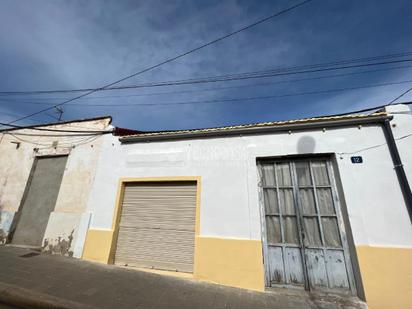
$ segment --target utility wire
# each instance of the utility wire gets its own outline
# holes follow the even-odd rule
[[[210,88],[204,89],[190,90],[150,93],[124,95],[102,96],[84,98],[78,99],[81,100],[107,99],[114,98],[121,98],[149,96],[164,95],[175,94],[194,93],[210,91],[246,88],[264,86],[270,86],[280,84],[300,82],[305,81],[326,79],[340,77],[364,74],[378,72],[408,68],[412,68],[409,64],[408,66],[392,67],[380,69],[362,71],[327,75],[299,79],[283,80],[272,82],[249,84],[237,86],[217,87]],[[0,97],[0,101],[7,102],[12,102],[18,104],[52,104],[54,103],[45,102],[43,101],[49,100],[59,100],[65,98],[36,98],[41,101],[17,101],[25,98],[18,98],[6,100]],[[27,100],[33,98],[26,98]],[[46,113],[46,115],[52,116]]]
[[[115,85],[124,81],[131,78],[144,73],[150,71],[163,65],[169,63],[193,53],[218,42],[263,23],[269,20],[284,14],[303,5],[312,1],[313,0],[305,0],[271,15],[258,21],[243,27],[237,30],[213,40],[199,46],[188,51],[154,65],[132,74],[99,88],[94,89],[85,93],[55,105],[30,114],[19,118],[8,123],[10,124],[26,119],[54,108],[60,106],[64,105],[68,103],[89,95],[96,92]]]
[[[222,75],[215,76],[181,80],[158,82],[134,85],[111,87],[107,87],[99,90],[120,90],[134,88],[153,86],[168,86],[175,83],[179,85],[181,83],[187,83],[201,81],[199,82],[213,80],[218,78],[225,82],[225,78],[230,78],[251,77],[256,75],[256,78],[263,74],[268,74],[292,72],[294,71],[329,67],[339,65],[343,65],[368,62],[401,57],[411,56],[412,52],[404,52],[402,53],[381,55],[379,56],[350,59],[323,63],[311,64],[288,67],[283,67],[265,70]],[[82,89],[54,90],[29,91],[0,92],[1,96],[13,95],[40,94],[65,93],[78,92],[84,92],[94,90],[94,88],[86,88]],[[407,59],[408,60],[400,60],[376,63],[369,65],[379,65],[411,61]],[[302,73],[309,73],[313,71],[305,71]],[[358,66],[351,66],[348,68],[354,68]]]
[[[101,134],[105,134],[112,133],[112,131],[108,131],[90,130],[62,130],[56,129],[40,128],[36,126],[23,126],[13,125],[8,123],[4,123],[0,122],[0,125],[12,127],[14,129],[25,129],[43,131],[55,132],[72,133],[84,133]],[[5,130],[0,130],[0,133],[4,133],[11,129],[3,129]],[[45,126],[43,125],[38,125],[41,126]],[[60,124],[55,124],[58,125]]]
[[[362,64],[354,65],[349,65],[316,69],[312,69],[296,71],[274,72],[266,71],[268,72],[258,73],[243,74],[228,76],[224,75],[201,79],[193,79],[177,81],[173,81],[154,83],[149,83],[127,86],[115,87],[111,88],[112,90],[123,89],[145,88],[152,87],[183,85],[193,84],[208,83],[227,81],[242,80],[261,78],[269,77],[282,76],[311,73],[315,73],[319,72],[341,70],[355,68],[374,66],[407,62],[411,62],[412,59],[405,59],[401,60],[397,60]]]
[[[158,106],[182,105],[203,104],[218,103],[231,102],[246,101],[259,100],[279,98],[297,96],[309,95],[324,94],[336,92],[348,91],[369,88],[381,87],[408,83],[412,83],[412,80],[405,80],[405,81],[382,83],[360,86],[322,90],[294,93],[284,94],[280,95],[260,96],[241,98],[227,98],[210,100],[196,101],[167,102],[149,103],[135,103],[113,104],[86,104],[82,105],[72,104],[67,105],[74,106],[83,108],[92,107],[123,107]],[[274,103],[272,102],[265,102],[268,103]],[[41,103],[44,104],[49,104],[47,103]]]
[[[172,81],[156,82],[133,85],[113,87],[100,90],[118,90],[142,88],[147,88],[167,86],[176,86],[197,84],[206,83],[224,82],[226,81],[243,80],[272,77],[294,75],[299,74],[316,73],[320,72],[341,70],[364,67],[375,66],[407,62],[412,62],[412,57],[411,59],[407,59],[387,61],[370,63],[353,65],[348,65],[305,70],[293,71],[288,70],[281,72],[273,70],[227,75],[222,75],[218,76],[195,79],[180,80]],[[83,98],[80,95],[78,99]]]
[[[342,152],[336,154],[343,155],[351,155],[359,153],[364,151],[374,149],[385,145],[388,143],[381,143],[383,144],[379,144],[371,146],[357,150],[353,152]],[[402,136],[398,138],[395,138],[395,140],[400,140],[411,137],[412,136],[412,132],[411,134],[407,134]]]
[[[408,89],[402,93],[398,96],[388,103],[388,105],[392,105],[394,103],[399,99],[404,96],[411,91],[412,91],[412,87]]]
[[[384,108],[390,104],[382,104],[384,105],[380,105],[368,108],[360,109],[342,113],[331,114],[325,115],[329,117],[342,116],[352,114],[362,113],[367,112],[375,112],[376,110],[380,110]],[[398,104],[412,105],[412,102],[403,102],[401,103]],[[323,117],[321,116],[317,116],[314,118],[319,117]]]
[[[76,140],[72,138],[68,141],[63,141],[58,143],[57,148],[71,148],[74,146],[79,146],[93,141],[102,136],[100,135],[96,135],[94,136],[88,137],[80,139],[80,138]],[[38,149],[46,149],[55,148],[52,145],[43,143],[35,142],[31,140],[27,140],[22,138],[18,136],[14,133],[7,132],[6,134],[7,134],[20,141],[25,143],[32,144],[38,146],[44,146],[44,147]]]
[[[107,131],[103,133],[99,132],[100,133],[83,133],[63,134],[45,134],[35,133],[33,134],[29,133],[25,133],[15,132],[11,133],[8,131],[5,132],[5,134],[19,135],[24,136],[29,136],[48,137],[68,137],[87,136],[95,136],[112,133],[112,132]],[[0,133],[4,133],[2,132],[0,132]]]
[[[371,112],[373,113],[374,111],[385,108],[387,106],[392,105],[399,99],[407,94],[411,91],[412,91],[412,87],[410,87],[388,103],[383,105],[378,106],[355,111],[356,112],[351,112],[338,114],[332,115],[335,116],[346,115],[352,113]],[[401,103],[404,104],[412,104],[411,102],[406,102],[408,103]]]

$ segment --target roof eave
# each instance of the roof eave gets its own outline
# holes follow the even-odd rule
[[[263,134],[278,132],[284,132],[296,130],[304,130],[321,128],[340,127],[369,124],[380,123],[386,120],[390,120],[394,117],[386,115],[379,115],[373,116],[374,115],[363,118],[353,118],[334,120],[324,120],[311,122],[287,124],[269,126],[242,128],[201,132],[193,132],[175,133],[160,135],[127,136],[119,138],[121,143],[133,143],[157,141],[167,141],[183,139],[200,138],[205,138],[229,136],[240,135]]]

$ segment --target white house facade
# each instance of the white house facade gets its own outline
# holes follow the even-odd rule
[[[412,234],[410,192],[412,177],[412,122],[408,105],[393,105],[380,112],[367,115],[351,115],[208,129],[134,134],[122,137],[104,136],[95,178],[86,209],[91,218],[83,252],[84,259],[120,265],[163,270],[221,284],[262,291],[278,287],[295,288],[312,291],[333,292],[365,298],[371,308],[404,308],[412,302],[410,290],[412,283]]]

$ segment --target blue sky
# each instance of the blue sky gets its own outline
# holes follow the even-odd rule
[[[0,6],[0,91],[44,90],[98,87],[176,55],[298,2],[294,1],[206,1],[184,0],[168,1],[23,1],[2,0]],[[291,12],[188,56],[122,83],[124,85],[202,77],[334,61],[412,51],[411,18],[412,2],[406,0],[382,1],[324,1],[316,0]],[[294,96],[261,100],[204,104],[138,106],[143,103],[167,103],[283,95],[312,91],[412,80],[412,67],[408,68],[297,82],[277,83],[298,78],[325,76],[331,72],[299,76],[278,77],[221,83],[100,92],[65,108],[63,120],[111,115],[115,125],[143,130],[186,129],[297,118],[343,112],[386,103],[411,86],[412,82],[396,85],[325,94]],[[0,122],[8,122],[48,106],[40,103],[59,103],[74,94],[41,95],[0,97]],[[16,124],[21,125],[55,121],[48,115],[42,114]],[[136,104],[136,106],[98,107],[89,104]],[[402,101],[412,100],[411,94],[404,97]]]

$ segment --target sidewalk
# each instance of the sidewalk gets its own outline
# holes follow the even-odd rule
[[[329,299],[317,299],[304,294],[280,293],[260,293],[239,289],[204,283],[189,279],[183,279],[113,266],[96,264],[72,258],[56,256],[28,254],[32,252],[26,249],[1,246],[0,251],[0,303],[12,304],[19,308],[124,308],[164,309],[205,308],[209,309],[278,308],[365,308],[361,304],[333,297]]]

